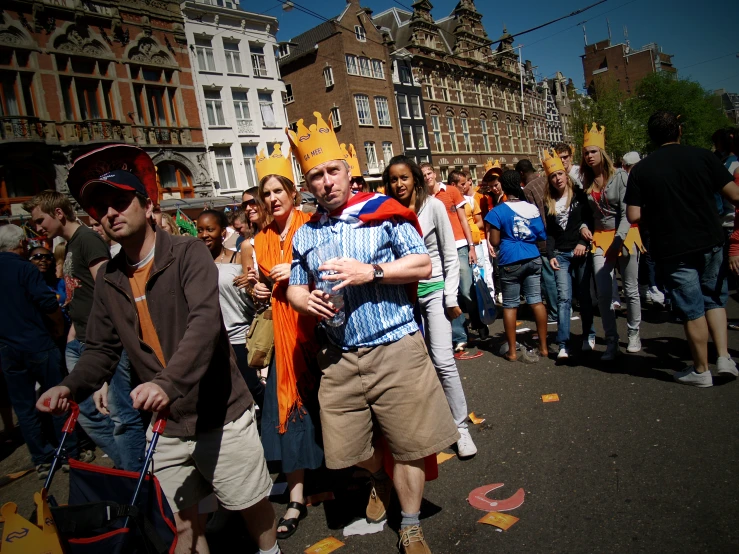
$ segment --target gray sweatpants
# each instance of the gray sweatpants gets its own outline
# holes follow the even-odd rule
[[[453,354],[451,322],[446,318],[443,299],[444,291],[438,290],[419,298],[423,320],[425,335],[425,341],[433,364],[435,368],[450,408],[453,417],[458,427],[467,427],[466,420],[468,416],[466,400],[461,381]]]
[[[606,338],[618,338],[615,313],[612,303],[613,297],[612,291],[615,278],[615,263],[610,263],[606,261],[601,248],[597,248],[593,256],[593,262],[599,309]],[[627,310],[627,325],[629,330],[638,330],[641,322],[641,308],[638,287],[638,270],[640,253],[635,245],[631,254],[624,254],[618,258],[623,283],[624,293]]]

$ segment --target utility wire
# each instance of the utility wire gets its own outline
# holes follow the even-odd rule
[[[732,52],[715,58],[696,63],[681,68],[677,68],[681,71],[685,71],[683,70],[690,68],[707,63],[721,59],[731,56],[738,55],[736,52]]]

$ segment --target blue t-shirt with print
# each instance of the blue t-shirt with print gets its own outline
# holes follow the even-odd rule
[[[546,240],[546,234],[542,220],[536,207],[532,204],[522,202],[506,202],[497,206],[486,215],[485,221],[500,231],[501,239],[498,262],[502,266],[509,265],[540,257],[536,242]]]

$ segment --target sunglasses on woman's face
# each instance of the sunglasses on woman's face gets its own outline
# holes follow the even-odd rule
[[[52,261],[54,258],[54,256],[50,254],[37,254],[30,256],[29,260],[43,260]]]
[[[256,201],[257,202],[255,198],[253,198],[242,202],[242,209],[244,209],[249,206],[256,205]]]

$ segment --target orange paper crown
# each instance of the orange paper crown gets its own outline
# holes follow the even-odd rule
[[[565,171],[563,163],[556,151],[552,151],[551,157],[548,148],[544,152],[544,157],[542,161],[543,166],[547,177],[554,173],[558,171]]]
[[[275,142],[272,155],[268,157],[263,148],[256,158],[255,164],[258,180],[261,181],[265,176],[272,175],[279,175],[285,177],[294,183],[295,181],[290,160],[289,152],[287,157],[283,156],[281,149],[281,145]]]
[[[301,118],[297,124],[297,132],[286,129],[293,153],[298,160],[304,175],[316,166],[332,160],[341,160],[345,159],[333,129],[333,124],[331,116],[327,125],[319,112],[312,112],[318,122],[306,128]]]
[[[491,173],[495,173],[499,176],[502,175],[503,171],[501,166],[499,160],[496,159],[494,163],[489,160],[485,162],[484,167],[485,173],[482,180],[485,180]]]
[[[362,173],[360,167],[359,162],[355,148],[351,143],[347,149],[346,146],[343,142],[340,147],[345,159],[349,165],[350,173],[350,177],[362,177]]]
[[[592,146],[596,146],[605,151],[605,127],[601,126],[599,131],[597,125],[594,121],[589,132],[585,125],[584,134],[583,149]]]

